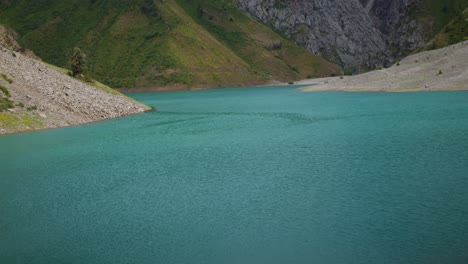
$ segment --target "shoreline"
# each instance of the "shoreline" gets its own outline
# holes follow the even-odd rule
[[[291,86],[295,85],[308,86],[300,89],[305,92],[328,91],[373,92],[415,92],[438,91],[461,91],[468,90],[468,41],[464,41],[445,48],[423,52],[411,55],[391,67],[364,73],[358,75],[337,77],[325,77],[306,79],[295,81],[293,83],[271,80],[262,84],[256,84],[235,86],[217,87],[204,86],[190,87],[182,86],[118,88],[116,90],[123,93],[151,93],[185,91],[194,91],[231,88],[265,87],[276,86]]]
[[[0,132],[0,137],[4,136],[20,134],[24,134],[37,132],[49,130],[61,129],[75,127],[93,124],[106,121],[115,120],[120,118],[124,118],[129,116],[138,115],[154,111],[156,111],[156,108],[151,107],[153,108],[146,110],[142,112],[133,113],[125,115],[114,117],[98,120],[94,120],[89,122],[73,124],[61,126],[53,127],[48,127],[29,129],[31,130],[12,131],[4,133]]]
[[[327,78],[306,79],[296,82],[292,85],[287,83],[283,83],[277,82],[269,84],[253,86],[211,88],[187,90],[164,91],[154,92],[126,92],[129,93],[151,93],[174,92],[183,92],[198,91],[218,89],[255,88],[278,86],[305,86],[307,87],[297,88],[297,90],[308,92],[374,92],[378,93],[411,92],[445,92],[468,91],[468,87],[448,89],[403,89],[397,90],[375,89],[361,89],[357,88],[347,89],[341,89],[337,88],[333,89],[322,89],[319,85],[327,81],[339,79],[339,77],[325,77]],[[28,130],[0,132],[0,137],[5,136],[18,134],[22,134],[47,130],[57,129],[81,126],[100,122],[122,118],[129,116],[147,113],[154,111],[158,111],[153,107],[142,112],[133,113],[125,115],[107,118],[80,123],[50,127],[37,128]]]
[[[4,121],[0,129],[0,135],[6,135],[88,124],[155,110],[118,93],[112,95],[106,89],[102,90],[88,85],[72,78],[43,63],[32,60],[14,52],[2,49],[0,54],[3,58],[1,66],[2,72],[12,78],[15,82],[9,83],[5,80],[0,80],[0,84],[11,88],[12,98],[15,102],[25,102],[26,106],[38,106],[34,112],[27,112],[23,109],[14,110],[0,113]],[[389,68],[369,72],[353,76],[316,78],[297,81],[292,84],[273,80],[263,84],[251,85],[243,85],[236,87],[202,87],[190,88],[181,86],[175,87],[126,88],[114,89],[127,93],[148,93],[186,91],[198,91],[214,89],[285,86],[302,86],[295,89],[306,92],[329,91],[360,92],[423,92],[446,91],[468,91],[468,40],[445,48],[414,54],[406,58]],[[28,68],[27,79],[25,74],[18,74]],[[118,107],[121,103],[126,107]],[[81,93],[86,90],[86,94]]]
[[[412,92],[435,91],[459,91],[468,90],[468,41],[456,44],[440,49],[418,53],[409,56],[389,68],[373,71],[353,76],[333,77],[305,80],[301,83],[311,85],[300,90],[307,92],[322,91],[383,92]]]

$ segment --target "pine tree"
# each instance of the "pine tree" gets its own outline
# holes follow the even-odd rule
[[[82,77],[85,73],[87,69],[86,55],[80,48],[76,47],[73,49],[73,53],[70,59],[70,64],[72,72],[72,76],[77,77]]]

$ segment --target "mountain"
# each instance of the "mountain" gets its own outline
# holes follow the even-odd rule
[[[322,58],[298,46],[273,30],[245,14],[229,1],[187,0],[72,0],[64,1],[56,0],[18,1],[0,0],[0,22],[18,31],[20,43],[33,51],[46,62],[63,67],[67,65],[68,58],[74,46],[78,46],[87,54],[90,75],[94,78],[115,87],[143,87],[143,90],[174,89],[262,84],[272,80],[285,81],[293,81],[309,77],[327,76],[337,74],[338,68]]]
[[[294,0],[106,0],[38,0],[33,2],[24,0],[0,0],[0,21],[17,31],[22,45],[32,50],[48,63],[65,67],[73,47],[81,47],[88,56],[90,74],[96,79],[116,87],[131,88],[135,91],[166,90],[263,84],[273,80],[288,82],[306,78],[355,73],[389,66],[413,52],[441,47],[463,40],[466,36],[466,19],[461,12],[468,7],[468,0]]]
[[[429,41],[453,19],[461,13],[468,5],[468,0],[453,0],[449,1],[437,0],[297,0],[293,1],[277,0],[235,0],[238,6],[259,20],[282,32],[299,44],[305,47],[316,54],[321,55],[342,66],[349,72],[372,69],[378,67],[389,66],[402,57],[423,46]]]

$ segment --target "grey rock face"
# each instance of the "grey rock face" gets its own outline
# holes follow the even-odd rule
[[[425,43],[423,36],[423,27],[410,17],[410,11],[417,8],[418,0],[395,0],[391,1],[385,0],[375,0],[369,8],[369,16],[371,17],[375,27],[381,31],[389,47],[391,47],[395,50],[394,57],[402,57],[408,51],[414,50],[424,45]]]
[[[421,36],[421,30],[416,22],[409,19],[408,12],[416,0],[297,0],[293,1],[277,0],[233,0],[240,8],[260,20],[283,32],[297,43],[305,47],[316,54],[321,55],[340,65],[360,69],[366,69],[390,65],[398,54],[417,48],[424,43]]]

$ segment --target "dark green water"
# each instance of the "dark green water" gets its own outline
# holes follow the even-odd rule
[[[131,95],[137,99],[157,107],[160,111],[83,126],[0,137],[0,263],[194,263],[468,263],[468,92],[408,93],[301,93],[289,87],[222,90]]]

